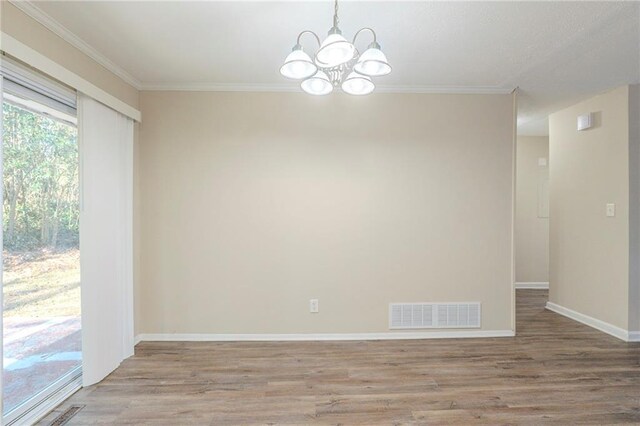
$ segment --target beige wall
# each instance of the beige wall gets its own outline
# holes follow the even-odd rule
[[[629,171],[629,88],[624,86],[575,105],[550,116],[550,301],[557,304],[624,329],[628,328],[629,308]],[[593,111],[597,125],[589,130],[577,132],[576,127],[577,116]],[[605,207],[607,203],[616,203],[616,217],[605,217]]]
[[[137,330],[142,333],[347,333],[388,331],[388,303],[395,302],[482,301],[484,330],[511,330],[512,295],[513,99],[510,95],[431,95],[377,94],[362,98],[339,95],[312,97],[302,93],[141,92],[140,103],[144,120],[140,127],[141,279],[141,313]],[[319,298],[320,314],[309,314],[310,298]]]
[[[138,90],[127,83],[36,21],[7,1],[2,1],[1,20],[1,30],[19,41],[51,59],[59,64],[135,108],[138,108]]]
[[[549,281],[549,252],[548,248],[549,220],[541,203],[548,203],[548,193],[543,189],[543,185],[548,183],[548,164],[549,146],[548,137],[534,137],[518,136],[517,140],[516,183],[516,213],[515,230],[516,246],[515,250],[516,258],[516,282],[523,283],[540,283]],[[539,165],[539,159],[543,159],[548,163],[545,165]]]

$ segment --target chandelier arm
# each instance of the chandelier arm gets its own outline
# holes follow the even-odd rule
[[[321,46],[321,42],[320,39],[316,33],[310,30],[304,30],[298,35],[297,40],[297,45],[300,45],[300,42],[303,35],[307,34],[311,34],[315,38],[317,42],[319,47]]]
[[[353,38],[352,44],[355,45],[356,39],[361,32],[366,31],[370,31],[373,36],[373,43],[377,44],[377,37],[375,32],[372,28],[368,27],[363,27],[365,28],[362,28],[356,32]]]

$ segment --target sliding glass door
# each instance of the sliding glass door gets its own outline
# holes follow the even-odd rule
[[[3,417],[7,420],[15,419],[80,374],[81,356],[79,229],[79,198],[78,143],[75,110],[67,105],[58,105],[46,90],[38,91],[15,84],[8,84],[5,78],[2,107],[3,117],[3,275]]]

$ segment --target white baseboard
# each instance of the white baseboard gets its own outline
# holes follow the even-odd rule
[[[574,320],[606,333],[618,338],[626,342],[631,342],[640,341],[640,332],[631,332],[619,327],[603,321],[551,302],[547,302],[546,309],[550,310],[554,312]]]
[[[628,342],[640,342],[640,331],[630,331],[628,334]]]
[[[398,340],[423,339],[470,338],[513,337],[515,334],[513,330],[456,330],[439,332],[432,331],[422,332],[398,332],[376,333],[348,333],[326,334],[179,334],[141,334],[136,337],[136,343],[143,341],[209,341],[213,342],[234,341],[347,341],[370,340]]]
[[[549,282],[516,282],[515,284],[515,288],[518,289],[549,289]]]

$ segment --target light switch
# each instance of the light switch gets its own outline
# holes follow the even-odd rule
[[[613,203],[610,203],[606,204],[606,216],[609,217],[614,217],[615,215],[615,204]]]
[[[547,165],[547,158],[541,157],[542,158],[538,158],[538,166],[542,167],[546,167]]]
[[[311,299],[309,303],[310,314],[311,313],[318,313],[319,311],[319,303],[318,299]]]

